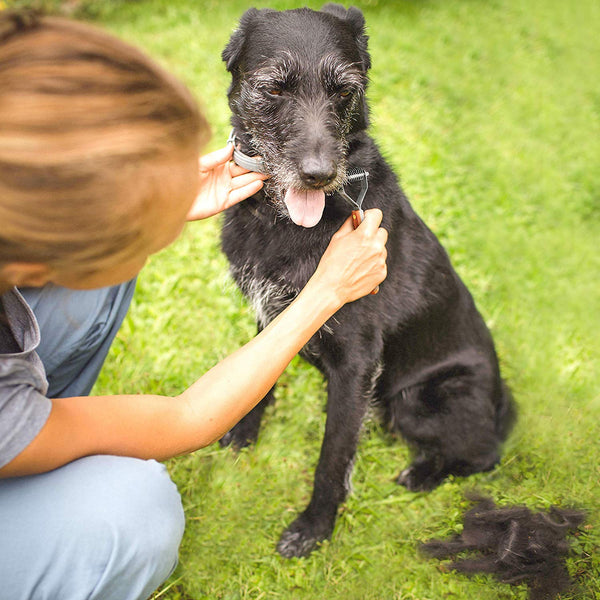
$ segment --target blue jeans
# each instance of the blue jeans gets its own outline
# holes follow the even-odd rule
[[[116,456],[93,456],[80,459],[48,473],[0,481],[0,598],[15,600],[145,600],[170,574],[175,567],[184,527],[184,518],[180,497],[164,466],[156,462]],[[54,286],[21,290],[36,315],[41,330],[41,344],[38,352],[46,369],[50,386],[49,397],[86,395],[91,390],[113,339],[129,306],[135,283],[90,291],[74,291]]]

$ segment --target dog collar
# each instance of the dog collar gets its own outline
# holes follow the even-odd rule
[[[241,144],[233,129],[232,128],[228,139],[228,143],[232,143],[234,146],[233,159],[236,164],[248,170],[260,173],[267,173],[264,161],[261,157],[252,157],[246,154],[241,151]]]

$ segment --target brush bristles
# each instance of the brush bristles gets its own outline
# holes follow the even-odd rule
[[[368,177],[369,174],[367,170],[356,168],[352,168],[347,170],[346,177],[347,181],[356,181],[356,180]]]

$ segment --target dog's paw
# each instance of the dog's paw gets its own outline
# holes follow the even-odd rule
[[[222,437],[219,441],[221,447],[231,446],[238,450],[242,449],[255,443],[258,437],[260,422],[257,427],[253,424],[247,424],[242,420]]]
[[[396,483],[405,487],[409,490],[415,492],[423,492],[432,490],[442,483],[446,476],[445,472],[438,468],[436,468],[429,462],[416,462],[407,468],[403,470],[397,478]]]
[[[315,549],[320,542],[330,538],[333,529],[333,525],[323,524],[318,525],[310,522],[303,515],[298,518],[283,532],[277,545],[277,550],[284,558],[301,557],[306,557]]]

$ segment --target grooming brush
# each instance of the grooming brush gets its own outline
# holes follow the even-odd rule
[[[364,218],[364,212],[362,208],[362,203],[366,195],[368,188],[368,179],[369,173],[365,169],[359,168],[349,168],[346,174],[346,183],[351,183],[360,181],[361,187],[357,199],[355,200],[347,194],[343,186],[338,192],[340,195],[354,207],[352,211],[352,220],[354,229],[356,229],[362,222]],[[378,285],[370,294],[375,294],[380,290]]]
[[[355,200],[349,196],[343,186],[339,191],[340,195],[352,205],[355,207],[352,211],[352,217],[354,228],[355,230],[364,218],[364,212],[362,208],[362,203],[366,195],[368,188],[368,178],[369,174],[366,170],[359,168],[350,168],[346,174],[346,183],[350,183],[360,181],[361,185],[361,188],[357,199]]]

